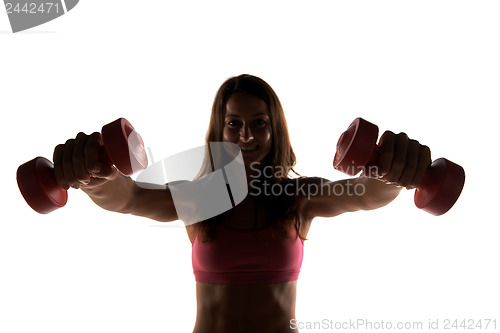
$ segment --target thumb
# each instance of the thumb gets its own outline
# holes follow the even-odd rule
[[[102,178],[111,179],[115,178],[118,172],[118,171],[114,166],[101,162],[97,162],[92,168],[91,173],[92,171],[92,176],[96,178]]]

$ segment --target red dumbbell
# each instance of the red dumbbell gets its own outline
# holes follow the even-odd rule
[[[426,172],[422,181],[417,187],[414,197],[415,205],[419,208],[434,215],[441,215],[447,212],[454,204],[460,195],[464,185],[465,179],[465,173],[462,167],[444,158],[439,158],[433,162]],[[378,133],[378,127],[375,125],[361,118],[356,118],[341,136],[337,144],[337,150],[334,158],[333,165],[335,169],[347,174],[354,176],[365,168],[365,166],[370,165],[378,161],[379,146],[377,145]]]
[[[55,178],[53,163],[47,159],[42,157],[37,157],[19,166],[17,170],[17,183],[22,195],[28,204],[37,212],[43,214],[49,213],[65,205],[68,197],[67,191],[58,185]],[[100,161],[110,164],[114,164],[121,173],[128,176],[146,168],[148,164],[143,142],[141,136],[136,132],[131,124],[125,118],[120,118],[102,127],[102,133],[103,145],[99,152],[99,157]]]

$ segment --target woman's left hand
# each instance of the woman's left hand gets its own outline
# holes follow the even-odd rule
[[[431,153],[429,147],[422,145],[416,140],[410,139],[406,133],[402,133],[396,134],[390,131],[386,131],[381,137],[379,141],[379,153],[377,173],[369,176],[377,178],[390,184],[411,189],[417,187],[421,182],[426,171],[431,163]]]

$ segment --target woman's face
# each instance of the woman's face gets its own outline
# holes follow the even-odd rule
[[[249,94],[243,93],[236,93],[231,96],[226,105],[226,112],[224,121],[223,136],[223,141],[237,144],[241,149],[245,165],[249,166],[252,162],[262,162],[272,149],[272,131],[270,121],[268,108],[264,101]]]

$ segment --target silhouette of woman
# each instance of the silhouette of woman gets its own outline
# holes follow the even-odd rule
[[[290,141],[283,109],[275,92],[264,80],[251,75],[245,74],[227,79],[219,89],[214,100],[206,142],[232,142],[241,148],[248,183],[249,193],[242,202],[227,212],[198,223],[186,225],[187,234],[192,245],[193,271],[196,279],[197,315],[193,333],[214,332],[298,332],[290,326],[295,314],[297,281],[302,262],[304,242],[315,217],[332,217],[347,212],[376,209],[385,206],[395,199],[403,187],[411,188],[418,185],[431,162],[430,149],[402,133],[385,132],[380,139],[379,167],[363,173],[360,177],[333,182],[320,177],[291,177],[296,160]],[[106,210],[146,217],[161,222],[170,222],[178,219],[170,189],[156,190],[141,188],[132,179],[121,174],[113,167],[98,161],[98,152],[103,140],[98,132],[90,135],[79,133],[76,137],[56,147],[54,151],[54,162],[56,178],[60,186],[66,189],[70,187],[80,188],[98,205]]]

